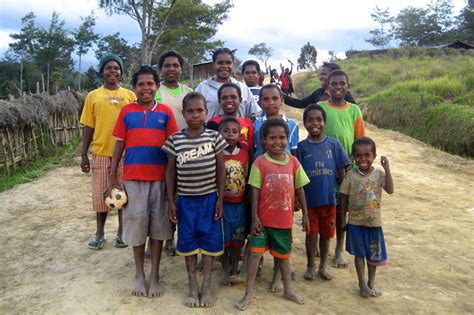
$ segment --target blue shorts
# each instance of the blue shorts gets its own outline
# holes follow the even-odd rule
[[[346,246],[346,250],[352,255],[357,257],[366,258],[368,265],[379,266],[387,264],[388,260],[382,227],[368,227],[349,224],[347,225]]]
[[[223,217],[224,233],[224,244],[225,248],[231,247],[240,248],[244,247],[245,237],[245,206],[243,202],[239,203],[234,203],[224,202],[224,213]]]
[[[223,254],[224,248],[222,220],[214,220],[215,208],[217,200],[217,193],[212,193],[200,196],[178,196],[177,203],[178,232],[177,247],[177,253],[182,256],[188,256],[200,253],[211,256],[218,256]]]

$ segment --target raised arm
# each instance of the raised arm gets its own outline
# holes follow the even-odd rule
[[[389,161],[388,160],[385,156],[381,156],[381,164],[385,171],[385,184],[384,189],[388,194],[392,194],[394,191],[394,186],[392,177],[389,165]]]
[[[310,104],[314,104],[320,101],[319,94],[320,96],[319,89],[318,89],[313,92],[313,93],[306,97],[302,99],[299,99],[291,97],[285,94],[284,97],[284,101],[286,105],[296,108],[304,108],[308,106]]]

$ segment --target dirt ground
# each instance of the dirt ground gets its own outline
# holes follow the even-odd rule
[[[303,233],[299,228],[300,214],[296,214],[294,232],[295,237],[292,264],[296,270],[295,290],[306,298],[306,305],[298,306],[269,291],[271,276],[271,258],[267,255],[263,274],[256,283],[256,297],[246,313],[258,314],[279,313],[420,313],[474,313],[474,162],[439,151],[400,133],[379,129],[369,124],[368,135],[374,138],[378,146],[378,153],[389,158],[394,176],[395,194],[383,196],[383,219],[390,264],[377,270],[376,283],[383,293],[383,297],[363,299],[358,294],[356,275],[351,257],[345,254],[351,265],[345,269],[333,269],[334,279],[326,282],[319,278],[311,282],[303,279],[306,262]],[[130,292],[133,282],[134,268],[131,249],[115,249],[113,243],[117,221],[116,214],[112,214],[106,226],[106,234],[109,240],[102,251],[92,251],[85,246],[95,231],[95,215],[91,210],[90,176],[81,174],[79,166],[55,169],[36,181],[18,186],[0,194],[0,242],[2,246],[0,258],[0,313],[68,313],[116,313],[120,314],[139,313],[237,313],[232,306],[243,294],[245,286],[219,287],[220,266],[215,264],[213,285],[218,304],[212,309],[188,309],[183,304],[187,286],[184,258],[164,256],[161,267],[162,281],[167,291],[163,297],[156,299],[131,297]],[[288,114],[301,116],[301,112],[294,110]]]

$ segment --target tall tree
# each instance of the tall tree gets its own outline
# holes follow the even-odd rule
[[[466,6],[462,10],[458,18],[459,23],[458,30],[460,34],[462,39],[474,45],[474,0],[468,0]]]
[[[82,24],[73,32],[74,39],[76,48],[76,52],[78,56],[78,67],[79,71],[78,82],[78,89],[81,90],[81,85],[82,71],[81,66],[82,56],[86,54],[95,42],[99,39],[99,35],[94,32],[94,27],[96,23],[96,18],[93,12],[89,16],[85,17],[81,17]]]
[[[432,17],[429,10],[425,8],[418,8],[410,6],[400,11],[395,19],[394,30],[394,35],[396,39],[400,40],[401,45],[417,46],[421,46],[429,44],[433,42],[433,36],[437,35],[440,31],[440,29],[436,22]]]
[[[102,37],[97,41],[97,48],[95,51],[96,58],[99,59],[108,54],[113,53],[119,56],[123,60],[124,66],[124,72],[129,71],[133,71],[135,66],[140,63],[140,57],[141,53],[139,48],[135,45],[129,45],[126,39],[122,38],[119,33],[115,33],[115,34]]]
[[[317,64],[317,52],[315,47],[308,42],[301,49],[300,55],[297,61],[299,70],[300,69],[309,69],[316,70],[317,67],[316,62]]]
[[[389,29],[390,24],[394,21],[394,17],[390,16],[389,8],[382,9],[376,6],[371,16],[374,22],[378,23],[378,28],[368,31],[373,36],[365,41],[370,43],[374,46],[383,48],[388,45],[393,36]]]
[[[258,44],[256,44],[251,48],[249,49],[248,53],[249,55],[253,55],[259,60],[265,63],[265,69],[268,69],[267,63],[269,58],[272,56],[273,52],[273,48],[269,47],[267,47],[266,43],[262,42]]]
[[[165,28],[169,17],[177,0],[99,0],[100,7],[104,8],[109,15],[115,13],[128,15],[137,22],[140,28],[142,40],[141,43],[142,54],[141,59],[142,64],[150,64],[156,47]],[[162,19],[156,19],[162,15],[157,13],[163,11],[165,12]]]
[[[37,51],[35,55],[35,62],[46,71],[46,90],[50,92],[50,75],[53,69],[51,68],[66,69],[70,69],[73,63],[71,57],[72,49],[73,51],[74,41],[68,37],[68,31],[64,28],[65,21],[60,19],[59,14],[54,11],[48,28],[41,27],[38,31],[37,36]]]
[[[179,51],[183,56],[188,67],[188,73],[192,74],[192,64],[203,61],[206,54],[223,45],[223,42],[219,40],[212,40],[213,36],[217,33],[217,28],[224,20],[228,18],[228,12],[233,6],[230,0],[224,0],[211,5],[206,4],[199,0],[177,0],[174,8],[170,16],[166,27],[160,40],[159,47],[159,51],[163,51],[167,49],[173,49]],[[158,12],[158,14],[164,15],[167,12]],[[162,16],[157,19],[161,20],[165,17]]]

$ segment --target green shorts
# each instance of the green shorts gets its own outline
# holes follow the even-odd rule
[[[292,246],[292,228],[284,229],[267,227],[263,227],[263,228],[258,235],[252,235],[250,239],[250,252],[262,254],[268,250],[270,250],[271,255],[277,258],[282,259],[289,259],[291,254]]]

